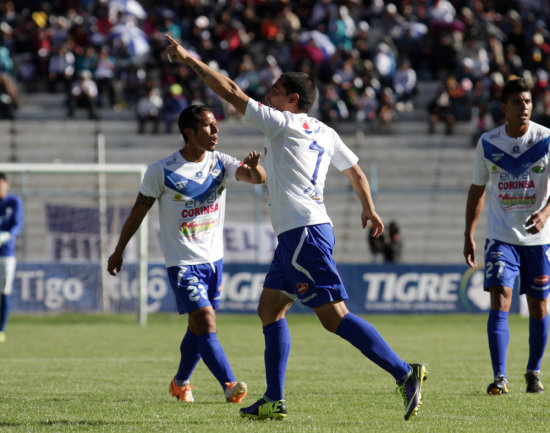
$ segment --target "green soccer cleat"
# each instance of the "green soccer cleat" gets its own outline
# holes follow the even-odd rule
[[[529,393],[542,393],[544,392],[544,388],[540,378],[540,374],[536,372],[530,372],[532,373],[527,373],[525,374],[525,378],[527,385],[526,392]]]
[[[421,388],[423,383],[427,378],[428,371],[424,365],[420,364],[410,364],[412,371],[411,375],[397,388],[403,399],[405,408],[405,412],[404,419],[407,421],[417,414],[419,407],[422,403],[422,399]]]
[[[497,395],[504,394],[509,392],[507,386],[508,381],[506,377],[502,375],[498,375],[493,383],[489,384],[487,388],[487,393],[490,395]]]
[[[285,400],[280,400],[273,402],[268,401],[262,398],[249,407],[239,409],[242,417],[248,418],[256,420],[261,420],[269,418],[273,419],[282,420],[286,418],[286,407]]]

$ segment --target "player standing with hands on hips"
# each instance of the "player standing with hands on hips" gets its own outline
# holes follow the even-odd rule
[[[427,373],[425,366],[418,364],[409,364],[400,359],[371,324],[350,312],[343,301],[348,297],[332,256],[334,237],[331,221],[323,204],[323,188],[330,161],[347,176],[363,206],[361,221],[363,228],[371,221],[374,227],[373,236],[379,236],[384,230],[383,222],[375,210],[366,176],[357,164],[358,159],[342,141],[335,131],[307,114],[313,105],[316,95],[315,84],[309,75],[302,73],[284,73],[272,86],[266,97],[269,107],[250,98],[229,78],[222,75],[194,57],[167,34],[170,44],[166,49],[170,61],[179,61],[191,67],[207,86],[243,114],[246,121],[261,129],[265,135],[265,161],[271,220],[279,242],[271,266],[266,277],[258,308],[265,339],[266,392],[256,403],[240,410],[242,416],[254,419],[275,418],[283,420],[286,416],[286,405],[283,393],[286,369],[291,342],[285,314],[296,299],[314,310],[324,327],[348,341],[361,351],[366,357],[391,374],[397,382],[405,404],[405,420],[416,414],[421,403],[421,387]]]
[[[223,234],[225,211],[225,185],[228,178],[234,177],[238,180],[256,184],[265,182],[265,169],[259,165],[260,154],[252,151],[242,163],[229,155],[216,151],[218,140],[218,130],[216,120],[211,110],[206,105],[191,105],[182,111],[178,120],[179,129],[186,144],[182,149],[148,167],[135,203],[123,226],[117,246],[108,261],[108,272],[116,276],[122,267],[124,249],[141,224],[154,202],[158,199],[162,246],[170,283],[175,295],[179,314],[189,314],[187,331],[180,345],[181,356],[178,371],[169,386],[170,394],[182,401],[193,402],[192,387],[189,381],[192,373],[201,358],[221,385],[228,403],[240,403],[247,393],[247,385],[242,382],[237,382],[225,353],[217,338],[216,317],[215,311],[219,304],[222,280]]]
[[[484,205],[487,183],[492,186],[488,195],[488,223],[485,247],[485,276],[484,289],[490,293],[491,305],[487,326],[487,330],[494,380],[487,388],[487,393],[496,395],[508,392],[506,364],[510,334],[508,320],[514,283],[519,276],[520,294],[526,294],[529,313],[529,355],[525,376],[528,394],[545,392],[540,377],[541,363],[548,337],[549,321],[547,310],[547,299],[550,289],[550,226],[547,222],[550,214],[550,130],[530,120],[533,105],[530,87],[524,79],[511,79],[502,89],[501,107],[505,115],[506,123],[482,135],[478,141],[473,176],[467,199],[464,253],[467,264],[473,268],[477,266],[474,232]]]
[[[6,328],[10,311],[10,298],[12,290],[16,267],[16,257],[15,253],[16,245],[16,237],[20,234],[23,224],[23,204],[21,198],[13,194],[9,194],[9,181],[4,173],[0,173],[0,342],[6,342]]]

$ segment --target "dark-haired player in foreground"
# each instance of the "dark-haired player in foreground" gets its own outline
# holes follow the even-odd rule
[[[278,238],[278,243],[271,266],[266,277],[258,308],[265,338],[265,358],[267,389],[263,397],[251,406],[240,410],[242,416],[255,419],[274,418],[282,419],[287,417],[283,389],[291,342],[285,314],[296,299],[314,310],[324,327],[354,345],[367,357],[395,377],[404,401],[406,421],[416,414],[421,403],[421,387],[427,373],[425,366],[418,364],[409,364],[400,359],[371,324],[350,312],[343,301],[348,297],[332,256],[334,237],[332,225],[323,202],[323,188],[330,162],[348,177],[362,205],[361,223],[365,229],[368,219],[373,223],[373,236],[379,236],[384,229],[383,222],[375,210],[366,176],[357,163],[358,158],[342,141],[335,131],[307,114],[315,102],[316,92],[315,84],[309,75],[302,73],[284,73],[273,85],[266,97],[269,107],[248,97],[232,80],[215,71],[193,56],[172,38],[167,36],[171,43],[167,48],[167,55],[173,61],[179,61],[191,67],[210,88],[244,115],[246,121],[260,128],[265,134],[265,164],[270,202],[271,221]]]
[[[154,202],[158,198],[161,241],[169,279],[176,298],[179,314],[189,313],[188,328],[180,347],[181,356],[179,368],[169,387],[169,393],[181,401],[193,402],[192,387],[189,381],[197,363],[201,358],[221,385],[227,402],[240,403],[248,391],[245,382],[237,382],[225,353],[217,338],[216,317],[215,311],[219,304],[222,279],[223,233],[225,209],[225,183],[230,176],[251,183],[265,183],[265,170],[259,164],[260,154],[252,151],[243,163],[228,155],[217,151],[218,131],[216,120],[211,110],[203,105],[191,105],[181,112],[177,123],[185,142],[184,148],[153,164],[147,169],[136,201],[122,229],[118,243],[108,262],[108,271],[116,276],[122,267],[124,249],[141,224]]]

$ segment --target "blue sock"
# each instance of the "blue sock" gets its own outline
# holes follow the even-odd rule
[[[198,347],[197,338],[188,328],[187,331],[181,343],[180,348],[181,357],[179,367],[175,377],[176,380],[184,382],[189,380],[197,364],[201,358]]]
[[[487,326],[487,331],[491,358],[494,376],[501,375],[506,376],[506,364],[507,352],[510,336],[508,320],[508,312],[497,310],[490,310]]]
[[[290,351],[291,343],[290,333],[286,319],[284,318],[263,327],[263,331],[265,340],[265,351],[264,355],[266,374],[267,389],[264,396],[269,400],[276,401],[284,399],[284,386],[286,369]]]
[[[549,314],[547,313],[545,317],[539,320],[532,317],[530,317],[529,328],[529,358],[527,366],[527,371],[540,371],[541,367],[541,363],[547,342],[549,330]]]
[[[225,383],[232,382],[236,380],[228,360],[222,347],[217,338],[217,333],[208,333],[197,336],[197,344],[200,355],[206,365],[221,385],[224,390],[225,388]]]
[[[373,325],[350,312],[342,320],[338,327],[336,334],[350,343],[358,349],[370,360],[389,373],[398,381],[408,374],[411,370],[410,365],[399,358],[398,356],[385,341]]]
[[[6,331],[5,330],[11,306],[10,297],[11,296],[3,294],[1,295],[0,296],[0,332]]]

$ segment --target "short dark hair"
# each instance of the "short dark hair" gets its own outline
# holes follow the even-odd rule
[[[6,174],[4,172],[0,172],[0,180],[7,180]]]
[[[526,92],[531,92],[531,88],[527,81],[523,78],[517,78],[509,80],[502,89],[501,95],[501,99],[502,103],[507,103],[510,97],[514,94]]]
[[[316,97],[316,88],[314,80],[309,74],[302,72],[287,72],[280,75],[281,84],[285,89],[287,93],[295,93],[299,94],[298,107],[299,112],[309,112],[315,103]]]
[[[178,120],[178,126],[181,134],[186,142],[188,138],[184,131],[187,128],[191,128],[196,132],[198,124],[201,120],[201,113],[206,112],[211,112],[212,110],[207,106],[203,104],[193,104],[184,109],[180,114]]]

